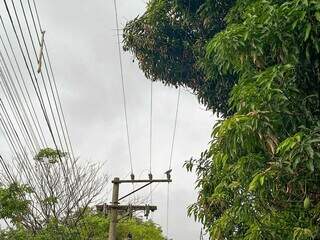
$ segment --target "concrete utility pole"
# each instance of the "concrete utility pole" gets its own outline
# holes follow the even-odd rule
[[[130,180],[121,180],[117,177],[112,181],[113,185],[112,201],[110,205],[105,204],[96,206],[97,211],[104,212],[109,211],[111,219],[109,230],[109,235],[108,240],[116,240],[116,230],[118,218],[118,211],[127,211],[131,212],[136,211],[145,211],[145,216],[148,217],[149,213],[157,210],[157,206],[141,205],[119,205],[119,201],[150,185],[153,183],[168,183],[172,182],[170,173],[171,171],[166,172],[167,179],[153,179],[151,174],[149,174],[149,179],[143,180],[135,180],[133,175]],[[125,183],[144,183],[146,184],[139,188],[120,198],[119,197],[119,189],[120,185]]]
[[[118,213],[118,211],[116,207],[120,204],[118,203],[119,193],[119,185],[118,181],[121,180],[118,178],[114,178],[113,185],[112,201],[112,205],[115,207],[111,209],[111,219],[109,231],[109,240],[116,240],[116,228]]]

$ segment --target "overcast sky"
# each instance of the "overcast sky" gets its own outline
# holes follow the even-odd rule
[[[46,38],[51,55],[67,121],[76,154],[84,161],[101,162],[105,163],[103,171],[111,177],[125,177],[130,170],[124,118],[115,26],[115,16],[113,4],[113,0],[38,0],[38,4],[43,26],[46,31]],[[169,236],[176,240],[188,240],[199,239],[200,225],[194,222],[192,218],[187,218],[186,207],[196,200],[197,193],[194,189],[194,175],[186,172],[182,167],[184,161],[197,156],[207,147],[210,140],[210,135],[214,120],[212,113],[206,112],[194,96],[183,90],[181,94],[181,99],[173,161],[173,183],[171,184],[169,226]],[[137,177],[147,177],[149,164],[149,133],[150,81],[145,78],[143,73],[133,61],[133,56],[125,52],[123,58],[128,110],[129,128],[132,147],[133,165],[134,171]],[[153,173],[156,178],[164,177],[164,172],[168,169],[178,89],[163,86],[161,83],[155,83],[153,105],[154,114],[153,127]],[[127,21],[144,12],[145,5],[144,0],[118,0],[119,18],[122,28]],[[166,183],[156,188],[153,195],[153,203],[158,206],[158,210],[152,218],[166,230]],[[7,148],[0,138],[0,152],[5,152]],[[140,196],[148,195],[149,190],[141,191]],[[121,194],[127,193],[130,189],[123,187]],[[112,184],[106,183],[110,190]],[[105,201],[110,202],[110,196]]]

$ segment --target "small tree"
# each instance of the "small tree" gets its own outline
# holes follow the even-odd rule
[[[26,194],[30,192],[30,188],[17,184],[19,183],[13,182],[15,183],[11,183],[8,187],[0,187],[0,219],[4,219],[5,220],[9,219],[12,223],[18,223],[22,221],[24,217],[29,211],[29,203],[30,203],[26,198]]]
[[[27,212],[20,219],[20,223],[24,226],[34,231],[41,229],[49,224],[53,220],[60,224],[67,226],[73,226],[77,225],[86,210],[97,198],[105,186],[106,177],[99,174],[100,166],[93,164],[82,165],[78,159],[71,158],[69,154],[53,149],[47,148],[41,150],[34,156],[34,160],[24,159],[14,159],[14,164],[10,165],[9,163],[3,161],[2,166],[7,166],[4,170],[3,180],[7,185],[12,186],[12,181],[18,182],[28,187],[30,191],[26,192],[21,196],[25,201],[29,203]],[[16,173],[14,177],[12,173]],[[11,166],[9,171],[8,166]]]

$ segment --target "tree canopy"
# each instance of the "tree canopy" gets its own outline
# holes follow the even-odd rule
[[[190,207],[189,212],[204,224],[212,239],[320,239],[320,62],[320,2],[315,0],[285,0],[191,1],[190,7],[186,5],[188,1],[168,1],[154,0],[149,3],[146,14],[128,23],[124,32],[125,48],[132,51],[138,59],[140,66],[151,80],[160,80],[168,84],[187,86],[195,90],[201,100],[206,95],[204,103],[216,111],[224,113],[225,118],[214,126],[210,148],[201,154],[200,159],[192,159],[186,163],[186,168],[197,173],[197,186],[199,193],[197,202]],[[195,28],[197,24],[213,31],[204,30],[207,35]],[[176,59],[169,51],[173,45],[177,47]],[[202,82],[213,88],[202,88]],[[196,82],[191,76],[200,76]],[[187,9],[188,17],[181,9]],[[183,39],[189,39],[186,44]]]
[[[205,63],[205,50],[207,42],[217,33],[224,29],[226,25],[225,17],[235,0],[218,1],[206,0],[193,1],[181,0],[149,0],[147,11],[141,16],[127,23],[124,29],[124,49],[133,53],[137,59],[141,68],[149,79],[153,81],[161,81],[167,85],[176,86],[184,86],[189,88],[197,94],[200,102],[216,112],[224,115],[228,115],[228,96],[232,87],[237,79],[234,74],[217,72],[213,75],[206,74]],[[212,69],[218,65],[212,65]]]
[[[0,187],[0,219],[10,219],[13,223],[17,223],[21,221],[23,217],[28,211],[29,202],[25,197],[28,192],[30,192],[30,190],[27,186],[23,186],[15,182],[10,184],[8,187],[3,187],[5,186]]]

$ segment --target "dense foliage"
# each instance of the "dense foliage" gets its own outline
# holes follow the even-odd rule
[[[83,240],[87,239],[98,240],[105,240],[108,236],[109,220],[105,216],[91,212],[88,212],[81,220],[77,226],[68,226],[60,224],[57,221],[53,220],[48,223],[46,227],[41,230],[34,232],[20,226],[16,228],[3,231],[0,232],[0,239],[7,240]],[[120,221],[117,234],[117,239],[126,239],[128,233],[132,233],[133,239],[158,240],[164,240],[161,229],[152,222],[142,222],[141,220],[133,218],[135,219],[124,220]]]
[[[239,0],[228,6],[221,5],[229,1],[210,0],[199,3],[195,20],[201,24],[205,22],[201,17],[202,9],[213,9],[205,12],[213,19],[224,22],[216,32],[209,34],[204,40],[192,26],[187,24],[184,32],[194,36],[193,43],[201,42],[200,46],[192,44],[192,53],[185,59],[192,59],[192,67],[186,62],[181,61],[181,65],[175,65],[183,55],[184,48],[174,62],[169,53],[167,61],[161,51],[168,53],[166,45],[160,45],[164,40],[157,42],[158,35],[182,48],[184,41],[173,41],[178,38],[178,31],[168,31],[173,37],[165,36],[165,31],[173,25],[163,20],[175,17],[171,9],[180,9],[180,0],[156,19],[155,11],[161,11],[168,1],[155,0],[150,2],[146,14],[129,23],[124,34],[125,42],[138,58],[141,67],[152,80],[160,79],[167,83],[176,83],[171,79],[182,79],[188,83],[185,76],[192,76],[195,69],[193,63],[200,63],[205,75],[206,84],[217,84],[217,75],[222,79],[221,92],[212,89],[199,93],[200,98],[205,94],[210,99],[216,99],[218,94],[229,92],[227,75],[235,78],[230,94],[221,96],[227,98],[232,114],[216,124],[213,131],[210,148],[201,155],[200,159],[187,161],[186,166],[189,171],[195,170],[198,176],[197,185],[199,192],[198,200],[188,211],[204,224],[213,239],[320,239],[320,50],[320,2],[316,0]],[[171,78],[165,75],[174,76],[167,65],[180,66],[180,71],[193,72],[180,77]],[[202,91],[201,84],[197,82],[197,91]],[[208,21],[208,25],[214,28],[215,22]],[[222,112],[218,107],[214,104],[213,109]],[[187,23],[182,16],[177,19]],[[136,27],[137,32],[131,31],[132,26]],[[216,16],[217,12],[221,12],[222,16]],[[143,36],[144,41],[138,37]]]
[[[0,187],[0,219],[9,219],[13,223],[17,223],[21,222],[28,210],[29,201],[25,198],[26,194],[31,190],[26,186],[22,186],[17,183],[13,183],[6,187]]]
[[[217,33],[225,28],[226,22],[224,18],[235,0],[222,0],[217,1],[209,0],[190,1],[186,0],[151,0],[148,4],[148,8],[145,14],[127,23],[124,29],[124,49],[132,52],[137,59],[141,68],[149,79],[153,81],[161,81],[166,84],[176,86],[184,86],[190,88],[198,95],[200,102],[204,104],[209,108],[224,115],[228,115],[228,99],[229,93],[236,79],[233,73],[222,73],[217,71],[215,75],[207,75],[204,67],[205,49],[207,42]],[[212,65],[212,69],[218,66]]]

